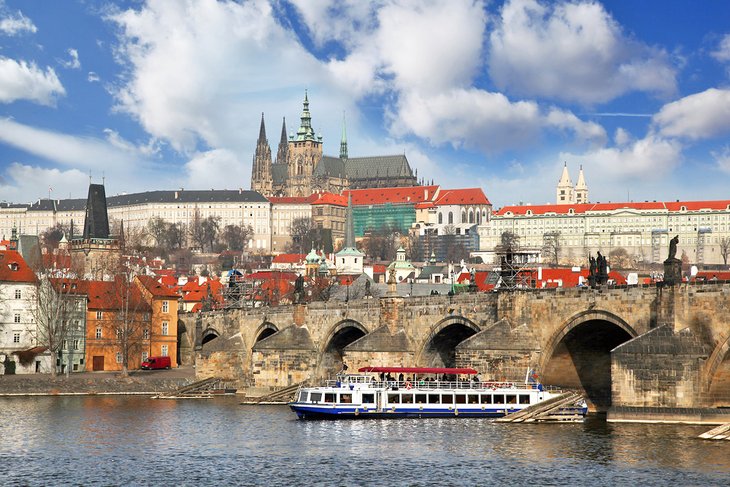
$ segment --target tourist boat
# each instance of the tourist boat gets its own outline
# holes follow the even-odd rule
[[[470,368],[371,367],[361,367],[357,373],[342,372],[321,387],[301,387],[290,406],[300,419],[391,418],[414,417],[418,418],[439,417],[501,417],[558,396],[560,392],[547,390],[540,383],[483,382],[477,378],[478,371]],[[585,403],[573,409],[580,415],[585,415],[587,410]],[[403,380],[387,380],[391,373]]]

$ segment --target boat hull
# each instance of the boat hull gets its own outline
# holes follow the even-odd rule
[[[299,419],[387,419],[410,418],[498,418],[520,410],[518,409],[455,409],[451,410],[445,409],[433,409],[425,408],[421,409],[409,408],[391,408],[383,410],[355,408],[323,407],[293,403],[289,403],[290,408],[297,414]]]

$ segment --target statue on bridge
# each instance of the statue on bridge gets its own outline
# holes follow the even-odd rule
[[[677,248],[679,241],[678,234],[669,241],[668,257],[664,262],[664,275],[663,282],[667,285],[673,285],[682,282],[682,272],[681,267],[682,263],[680,259],[676,258]]]
[[[670,240],[669,244],[669,248],[668,259],[666,260],[671,260],[676,259],[677,246],[679,242],[679,239],[677,234],[675,237]]]
[[[303,275],[300,274],[295,280],[294,299],[295,304],[301,304],[304,299],[304,280]]]
[[[589,254],[589,274],[588,279],[590,287],[594,287],[597,285],[602,285],[607,283],[608,279],[608,263],[606,258],[599,251],[596,258],[595,258]]]

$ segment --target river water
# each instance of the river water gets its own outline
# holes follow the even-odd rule
[[[695,439],[707,426],[612,424],[590,418],[581,424],[498,424],[486,419],[422,419],[339,421],[300,421],[286,406],[242,406],[236,397],[178,401],[129,396],[0,398],[0,485],[376,485],[389,486],[412,485],[730,485],[730,443]]]

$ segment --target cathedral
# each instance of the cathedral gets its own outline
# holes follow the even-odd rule
[[[251,189],[267,196],[278,196],[301,197],[320,192],[340,193],[344,190],[349,189],[415,186],[418,182],[405,155],[359,157],[355,158],[348,157],[346,130],[343,119],[343,126],[339,157],[323,155],[322,136],[315,133],[312,127],[308,97],[305,91],[302,114],[299,129],[287,137],[286,122],[283,121],[281,135],[275,161],[272,161],[272,152],[267,138],[263,113],[252,166]]]

